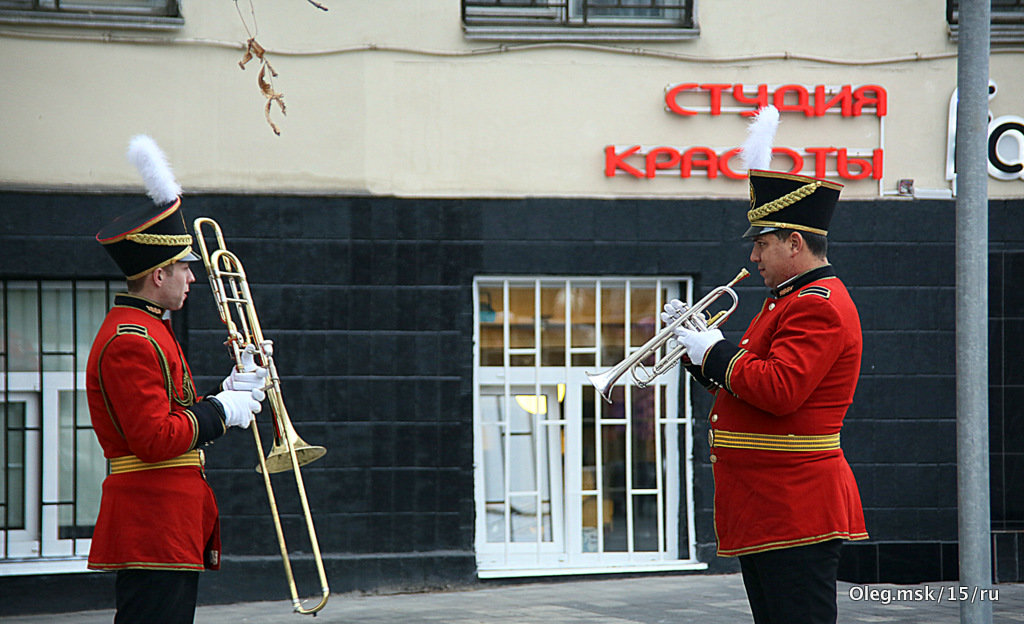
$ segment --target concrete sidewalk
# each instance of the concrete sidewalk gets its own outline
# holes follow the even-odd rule
[[[285,622],[384,624],[438,623],[443,624],[653,624],[681,622],[707,624],[744,624],[752,621],[739,574],[636,577],[519,583],[486,582],[475,588],[456,591],[385,595],[335,594],[314,621],[293,614],[289,601],[257,602],[199,607],[196,624],[230,623],[267,624]],[[884,624],[959,623],[959,598],[992,601],[995,623],[1024,623],[1024,584],[998,584],[989,595],[948,582],[913,585],[855,585],[840,583],[838,594],[839,622]],[[91,611],[62,614],[4,618],[5,624],[110,624],[113,611]]]

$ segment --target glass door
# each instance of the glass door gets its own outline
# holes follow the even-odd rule
[[[486,544],[499,545],[502,556],[508,560],[517,554],[527,554],[529,561],[540,555],[564,552],[563,485],[563,433],[562,406],[556,387],[544,386],[538,392],[531,388],[515,386],[506,394],[502,388],[490,387],[482,389],[480,399]]]

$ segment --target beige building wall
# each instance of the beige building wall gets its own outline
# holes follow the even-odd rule
[[[653,179],[605,175],[606,146],[736,147],[744,140],[746,119],[735,114],[680,116],[665,109],[665,88],[670,84],[880,85],[888,95],[887,116],[809,118],[785,112],[775,144],[792,147],[884,148],[884,177],[846,182],[845,198],[893,196],[899,179],[913,179],[917,189],[949,190],[945,175],[949,100],[956,83],[956,46],[948,40],[944,0],[864,0],[860,2],[697,0],[700,37],[687,41],[536,45],[472,41],[463,36],[459,0],[321,0],[330,10],[324,13],[303,0],[257,0],[236,2],[182,0],[185,27],[172,32],[0,24],[5,95],[0,100],[0,186],[8,189],[107,190],[138,189],[138,178],[122,155],[132,134],[149,133],[164,147],[186,192],[371,194],[434,197],[736,197],[747,193],[743,181],[661,174]],[[1024,115],[1024,84],[1019,71],[1024,53],[995,51],[991,58],[991,77],[1000,88],[991,102],[993,116]],[[284,96],[288,114],[270,113],[282,134],[275,136],[264,117],[264,99],[257,85],[258,60],[239,68],[248,29],[255,32],[278,76],[272,83]],[[1024,181],[990,179],[991,197],[1024,196]],[[700,95],[691,93],[679,102],[700,102]]]

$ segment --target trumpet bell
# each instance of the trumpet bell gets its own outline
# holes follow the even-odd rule
[[[585,373],[588,378],[598,392],[608,403],[612,403],[611,394],[611,389],[615,382],[621,375],[623,371],[616,369],[611,369],[602,373]]]

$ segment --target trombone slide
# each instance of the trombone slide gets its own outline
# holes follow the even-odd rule
[[[226,326],[228,334],[227,343],[240,372],[256,362],[268,370],[267,384],[264,388],[272,417],[275,432],[273,448],[266,457],[255,420],[249,427],[253,433],[259,460],[256,470],[262,474],[293,606],[295,613],[316,615],[326,605],[330,592],[300,467],[324,455],[327,451],[323,447],[310,445],[300,438],[293,427],[281,394],[280,381],[274,361],[272,342],[264,338],[244,270],[239,259],[227,249],[220,226],[211,218],[202,217],[195,219],[193,226],[221,320]],[[305,607],[298,595],[275,495],[269,474],[289,470],[293,473],[321,588],[321,598],[312,607]],[[203,232],[203,225],[212,229],[217,246],[211,253]]]

